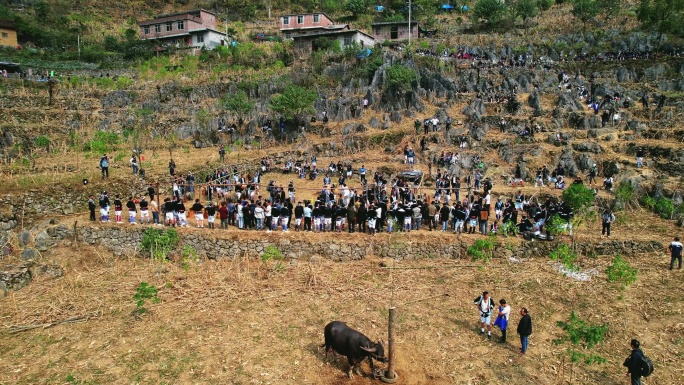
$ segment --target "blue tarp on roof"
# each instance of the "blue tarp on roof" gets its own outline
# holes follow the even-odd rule
[[[376,7],[375,5],[375,11],[379,12],[383,12],[384,10],[384,6],[377,5]]]

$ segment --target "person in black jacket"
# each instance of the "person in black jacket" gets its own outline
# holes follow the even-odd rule
[[[520,336],[521,344],[521,349],[520,353],[525,355],[528,347],[528,338],[532,333],[532,323],[531,318],[526,308],[521,308],[521,314],[522,318],[520,320],[517,328],[517,332]]]
[[[630,345],[632,350],[630,355],[622,365],[628,368],[627,374],[631,379],[631,385],[640,385],[642,384],[641,380],[643,367],[644,356],[642,351],[640,348],[640,342],[635,339],[631,339]]]
[[[94,221],[96,220],[95,213],[96,203],[95,205],[94,196],[92,195],[89,196],[88,206],[90,213],[90,221]]]

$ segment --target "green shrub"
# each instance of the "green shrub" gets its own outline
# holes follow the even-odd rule
[[[672,201],[673,200],[663,197],[656,201],[655,206],[655,212],[659,214],[663,219],[671,219],[675,211],[675,207]]]
[[[147,310],[144,306],[146,300],[150,300],[155,304],[161,302],[157,295],[158,290],[155,286],[151,285],[146,282],[140,282],[140,284],[136,287],[136,291],[133,297],[134,300],[136,300],[136,313],[140,315],[146,313]]]
[[[561,215],[555,214],[546,222],[544,226],[547,232],[552,235],[556,236],[562,234],[565,230],[565,229],[568,224],[568,222],[559,216]]]
[[[473,261],[481,260],[486,262],[492,259],[493,255],[493,251],[495,243],[492,239],[489,238],[485,239],[477,239],[472,245],[467,247],[467,254],[471,257]]]
[[[611,265],[606,269],[607,278],[609,282],[619,282],[621,285],[621,289],[624,290],[626,286],[633,284],[637,281],[637,269],[633,267],[619,255],[616,255],[613,260]]]
[[[626,181],[622,181],[615,190],[615,195],[618,200],[624,203],[630,202],[634,195],[634,188],[631,183]]]
[[[656,204],[656,203],[655,199],[650,196],[646,195],[642,198],[642,204],[647,208],[650,210],[653,210]]]
[[[50,141],[49,137],[48,137],[44,135],[41,135],[35,138],[35,146],[38,147],[42,148],[49,149]]]
[[[581,184],[572,184],[563,191],[562,195],[563,201],[570,205],[571,208],[576,212],[588,207],[593,203],[594,199],[594,194],[593,190],[588,188]]]
[[[571,360],[573,363],[582,361],[586,364],[601,363],[607,362],[603,357],[591,353],[577,352],[578,348],[585,350],[591,349],[596,345],[602,342],[608,331],[608,326],[605,324],[597,325],[591,324],[581,318],[572,310],[568,322],[558,321],[556,324],[567,334],[559,339],[553,340],[553,343],[557,345],[566,342],[570,342],[573,348],[569,350]]]
[[[284,269],[284,261],[285,259],[282,253],[278,248],[273,245],[268,245],[264,251],[261,258],[263,263],[266,264],[273,263],[272,269],[277,272]]]
[[[387,69],[385,83],[386,90],[394,92],[407,92],[411,90],[416,83],[417,77],[415,70],[411,68],[401,65],[393,65]]]
[[[511,233],[515,237],[518,233],[518,228],[514,222],[510,221],[507,221],[503,223],[498,227],[497,233],[501,235],[506,236]]]
[[[116,82],[116,88],[120,90],[127,89],[131,87],[134,82],[133,79],[123,76],[118,77],[118,78]]]
[[[579,267],[575,264],[578,257],[577,253],[569,246],[566,244],[560,244],[556,249],[551,252],[549,256],[552,260],[560,262],[567,270],[572,271],[579,271]]]
[[[546,11],[551,8],[551,6],[554,4],[554,0],[537,0],[537,5],[540,10],[545,11]]]
[[[120,143],[120,138],[118,134],[111,132],[101,131],[97,131],[94,136],[92,140],[86,144],[84,150],[102,154],[103,153],[114,151],[113,150],[115,146]]]
[[[165,230],[154,228],[146,228],[144,232],[141,247],[141,249],[149,253],[152,259],[159,260],[166,260],[172,250],[174,250],[178,245],[180,239],[176,230],[172,229]]]

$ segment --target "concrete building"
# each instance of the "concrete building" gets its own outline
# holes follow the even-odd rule
[[[376,42],[373,37],[361,31],[357,30],[343,29],[345,30],[326,31],[322,31],[314,33],[301,34],[292,36],[294,43],[294,47],[296,55],[301,55],[308,54],[314,51],[318,50],[317,43],[318,39],[322,38],[339,41],[342,48],[356,44],[361,48],[369,48],[374,46]]]
[[[161,47],[183,47],[212,49],[217,46],[226,44],[225,38],[226,34],[216,29],[217,27],[217,18],[215,13],[201,9],[190,10],[190,11],[168,14],[159,15],[150,20],[146,20],[138,23],[140,39],[158,41]]]
[[[380,22],[371,24],[372,30],[372,35],[380,44],[387,40],[407,40],[409,36],[409,21],[402,21],[400,22]],[[411,21],[411,38],[419,38],[419,32],[418,23],[414,21]]]
[[[349,26],[343,25],[335,25],[333,21],[324,13],[305,13],[303,14],[297,14],[283,15],[279,17],[279,26],[284,38],[290,38],[295,35],[301,35],[320,32],[328,30],[339,30]]]
[[[0,19],[0,46],[18,47],[17,33],[15,28],[15,24],[14,20],[4,19]]]

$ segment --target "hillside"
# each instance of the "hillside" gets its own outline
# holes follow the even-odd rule
[[[397,370],[402,384],[569,384],[623,384],[629,339],[638,338],[657,369],[645,384],[684,384],[677,362],[682,358],[682,298],[682,270],[669,271],[668,243],[682,234],[684,165],[684,62],[676,30],[661,40],[656,32],[640,30],[633,2],[625,2],[617,16],[596,15],[584,25],[571,16],[572,4],[556,4],[528,19],[474,21],[460,14],[419,14],[425,24],[437,28],[436,36],[377,46],[367,58],[333,44],[303,57],[287,42],[248,42],[262,12],[235,25],[239,45],[195,56],[174,52],[127,60],[123,52],[110,56],[112,62],[75,63],[68,54],[1,51],[35,71],[31,76],[0,78],[0,289],[0,384],[187,384],[376,384],[365,362],[360,376],[348,380],[346,358],[324,360],[323,325],[339,318],[375,340],[387,337],[388,306],[397,306]],[[553,201],[575,202],[572,236],[556,226],[552,214],[540,232],[556,235],[553,241],[525,240],[521,234],[459,234],[421,229],[377,234],[285,231],[196,228],[193,214],[187,228],[90,222],[87,203],[89,195],[141,197],[153,183],[161,200],[174,194],[169,161],[181,186],[194,173],[196,197],[204,204],[238,200],[234,191],[210,197],[202,193],[209,187],[227,187],[213,175],[223,172],[253,181],[264,159],[270,162],[255,196],[268,197],[267,184],[296,190],[296,201],[316,201],[324,187],[323,178],[331,163],[353,168],[344,184],[358,192],[360,205],[375,192],[373,174],[386,179],[388,202],[393,202],[393,184],[404,171],[424,173],[415,189],[415,201],[434,203],[437,173],[461,177],[460,200],[482,190],[466,183],[478,173],[492,182],[491,201],[514,199],[518,192],[551,210]],[[104,29],[120,28],[120,39],[136,14],[213,6],[190,2],[123,2],[110,4],[79,1],[51,16],[75,19],[88,15],[87,39],[94,48]],[[473,298],[486,289],[513,307],[507,344],[496,344],[479,335]],[[553,342],[569,337],[558,323],[569,321],[572,311],[587,325],[607,330],[591,343]],[[535,325],[528,354],[521,357],[515,327],[522,306],[529,308]],[[566,189],[535,185],[537,170],[564,168]],[[316,179],[283,170],[289,162],[309,163],[314,155],[320,172]],[[600,214],[609,207],[615,215],[610,238],[602,237]],[[10,2],[13,11],[33,16],[33,2]],[[584,180],[580,198],[567,194],[574,179]],[[100,157],[109,154],[109,178],[101,178]],[[129,159],[135,156],[145,175],[133,175]],[[330,172],[334,193],[340,193],[340,172]],[[424,120],[438,118],[437,130],[424,133]],[[406,164],[405,148],[416,150],[416,165]],[[370,25],[371,14],[362,14],[353,23]],[[359,170],[364,165],[371,185],[362,185]],[[41,72],[56,70],[52,81],[41,81]],[[301,3],[273,11],[311,9]],[[613,190],[604,187],[604,177],[613,179]],[[518,174],[525,186],[512,184]],[[217,130],[224,123],[236,131]],[[595,164],[596,181],[588,181]],[[63,3],[46,1],[54,9]]]

